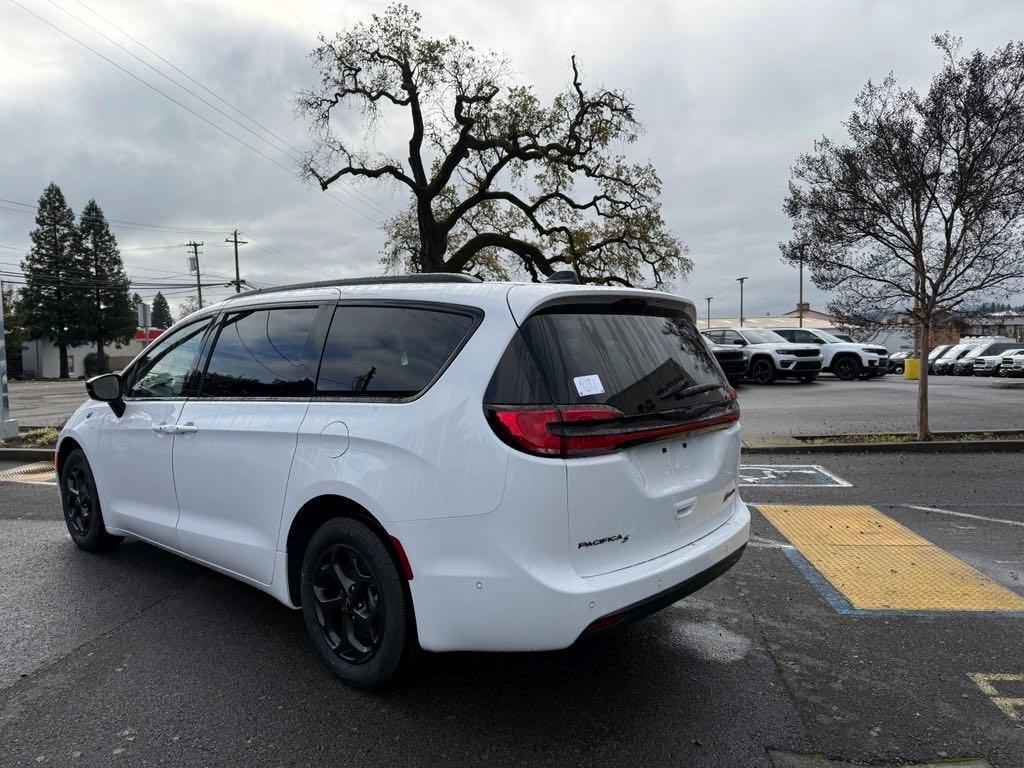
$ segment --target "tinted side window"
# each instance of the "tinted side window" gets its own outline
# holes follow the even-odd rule
[[[338,306],[334,314],[324,350],[317,385],[317,394],[344,396],[408,397],[417,394],[427,387],[473,327],[474,320],[470,315],[413,307]]]
[[[785,332],[775,331],[785,337],[788,341],[805,344],[817,344],[822,341],[810,331],[802,330]]]
[[[204,332],[209,325],[209,320],[190,324],[161,337],[133,367],[127,392],[129,398],[169,398],[181,396],[188,375],[191,370],[202,341]]]
[[[201,396],[212,397],[299,397],[312,395],[316,353],[308,343],[317,307],[250,310],[228,314],[220,328],[202,381]]]
[[[782,329],[775,329],[776,334],[777,333],[788,341],[792,342],[796,340],[796,332],[794,331]]]
[[[553,401],[539,368],[522,334],[517,332],[508,346],[492,376],[485,394],[484,402],[491,404],[518,405],[550,405]]]

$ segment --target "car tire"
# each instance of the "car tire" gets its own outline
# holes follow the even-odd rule
[[[397,678],[411,656],[414,636],[410,603],[396,564],[378,536],[361,522],[348,518],[335,518],[324,523],[313,535],[304,553],[301,575],[301,602],[306,628],[315,647],[334,673],[350,686],[366,690],[382,689]]]
[[[809,384],[814,382],[818,378],[818,374],[809,374],[797,376],[799,383],[804,384]]]
[[[770,384],[774,382],[776,378],[776,372],[773,364],[771,360],[767,358],[758,358],[753,361],[750,367],[749,376],[755,383],[762,384]]]
[[[859,361],[855,357],[845,356],[833,361],[831,368],[836,377],[845,381],[851,381],[857,378],[861,373],[861,366]]]
[[[124,538],[107,533],[103,519],[101,507],[94,477],[85,454],[80,448],[75,448],[61,463],[59,482],[61,502],[66,526],[72,539],[78,547],[86,551],[95,552],[105,550],[121,542]]]
[[[894,368],[893,373],[896,375],[903,375],[904,371],[904,367],[902,366],[898,366]]]

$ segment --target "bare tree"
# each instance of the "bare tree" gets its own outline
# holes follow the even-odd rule
[[[572,85],[545,107],[529,86],[508,84],[506,60],[491,53],[480,54],[467,42],[453,38],[435,39],[422,36],[419,13],[399,3],[329,40],[323,37],[311,56],[320,78],[319,86],[296,96],[296,113],[310,123],[315,143],[303,166],[303,175],[326,189],[345,177],[387,180],[409,189],[412,205],[384,225],[388,240],[381,260],[387,268],[423,271],[469,271],[496,278],[525,269],[535,280],[564,266],[574,268],[584,280],[597,283],[656,284],[687,275],[692,266],[680,241],[667,229],[660,210],[661,181],[652,165],[630,163],[615,148],[634,142],[640,129],[632,103],[619,90],[586,90],[574,56],[571,60]],[[364,148],[384,124],[385,115],[411,127],[404,160]],[[353,131],[340,107],[358,108],[364,134],[361,143],[348,137]]]
[[[802,257],[818,287],[837,291],[831,310],[845,318],[909,317],[917,329],[922,366],[918,390],[918,438],[929,440],[927,361],[930,331],[935,321],[985,297],[1007,296],[1020,288],[1024,274],[1024,44],[1013,42],[988,54],[978,51],[963,56],[960,40],[947,33],[932,38],[944,59],[925,96],[899,87],[891,74],[880,85],[869,82],[855,100],[855,109],[845,124],[850,142],[841,145],[823,137],[794,166],[784,209],[794,222],[794,240],[782,246],[783,258],[795,264]]]

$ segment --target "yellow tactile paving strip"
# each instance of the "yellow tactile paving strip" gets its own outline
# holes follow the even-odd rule
[[[0,471],[0,482],[42,483],[55,484],[56,480],[54,465],[50,462],[37,462],[16,467],[6,470]]]
[[[870,506],[824,505],[760,505],[756,507],[846,599],[854,608],[868,610],[967,611],[1024,611],[1024,598],[996,582]]]

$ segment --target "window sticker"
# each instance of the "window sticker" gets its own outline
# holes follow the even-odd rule
[[[601,381],[599,375],[595,375],[578,376],[573,379],[578,394],[582,397],[593,395],[602,394],[605,392]]]

